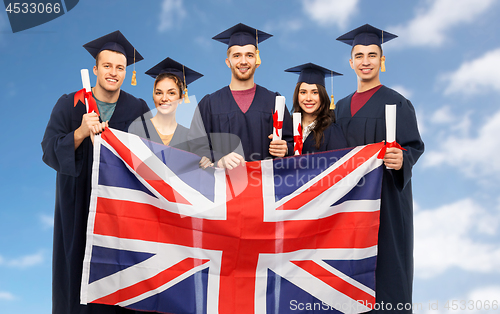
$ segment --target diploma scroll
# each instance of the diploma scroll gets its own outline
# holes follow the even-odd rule
[[[88,69],[81,69],[81,76],[83,87],[86,91],[87,93],[91,91],[91,87],[90,82],[89,73]],[[88,101],[89,100],[85,99],[86,109],[87,114],[89,111],[89,106]]]
[[[396,111],[397,109],[395,104],[386,104],[385,110],[386,126],[386,143],[391,143],[396,141]],[[387,167],[387,169],[392,169],[389,167]]]
[[[283,96],[276,96],[275,105],[275,110],[273,114],[273,141],[281,139],[282,137],[283,119],[285,107],[285,97]]]
[[[303,141],[302,136],[301,115],[301,112],[294,112],[292,117],[293,119],[293,127],[294,147],[294,155],[300,155],[302,152]]]

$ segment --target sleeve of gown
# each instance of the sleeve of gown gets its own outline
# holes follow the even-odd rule
[[[424,151],[424,144],[419,134],[415,112],[414,108],[410,101],[404,99],[398,104],[397,113],[397,122],[396,141],[407,151],[403,150],[403,168],[397,171],[391,170],[397,187],[400,190],[404,189],[406,185],[411,179],[413,166],[417,161]]]
[[[197,107],[194,113],[187,137],[188,139],[189,151],[194,153],[201,157],[206,156],[204,157],[210,158],[214,162],[214,157],[211,151],[211,145],[210,140],[208,136],[211,130],[210,120],[210,110],[209,103],[210,105],[209,95],[206,95],[200,102]]]
[[[41,145],[42,145],[43,154],[42,158],[45,163],[61,174],[77,177],[81,172],[83,163],[84,145],[80,145],[76,151],[74,148],[74,131],[71,126],[72,118],[72,110],[76,110],[73,105],[73,100],[67,95],[62,95],[54,107],[47,125]],[[84,141],[90,140],[87,137]]]

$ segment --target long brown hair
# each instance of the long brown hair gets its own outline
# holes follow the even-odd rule
[[[320,105],[315,114],[317,114],[316,120],[316,124],[312,131],[314,136],[316,149],[320,149],[319,148],[324,138],[324,132],[332,122],[333,123],[335,120],[334,110],[330,110],[330,101],[329,96],[324,86],[316,84],[318,91],[320,99]],[[299,92],[302,82],[298,82],[295,89],[293,97],[293,105],[292,112],[299,112],[305,114],[299,104],[298,97]]]

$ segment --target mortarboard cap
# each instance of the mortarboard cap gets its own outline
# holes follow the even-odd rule
[[[290,72],[299,74],[298,82],[304,82],[308,84],[319,84],[325,87],[325,78],[328,77],[339,76],[344,75],[325,68],[312,63],[307,63],[302,65],[290,68],[284,71],[286,72]]]
[[[256,46],[256,63],[257,65],[261,64],[260,53],[259,54],[258,43],[259,43],[273,36],[273,35],[264,32],[248,26],[244,24],[240,23],[220,33],[212,38],[213,39],[228,45],[228,49],[232,46],[236,45],[240,46],[244,46],[250,44]]]
[[[163,73],[170,73],[178,77],[182,81],[184,82],[185,86],[184,92],[185,102],[189,104],[189,100],[187,92],[187,85],[195,81],[203,76],[203,75],[168,57],[144,73],[154,78]]]
[[[223,43],[228,44],[228,48],[234,45],[243,46],[250,44],[257,46],[257,44],[273,36],[273,35],[264,32],[248,26],[244,24],[240,23],[211,38]]]
[[[325,77],[332,77],[332,91],[330,107],[331,111],[335,108],[333,92],[333,76],[342,76],[343,74],[330,70],[312,63],[307,63],[305,64],[287,69],[285,72],[290,72],[299,74],[298,83],[303,82],[309,84],[317,84],[321,85],[325,88]]]
[[[372,26],[368,24],[366,24],[336,38],[340,41],[352,46],[361,45],[367,46],[373,44],[381,46],[381,44],[391,40],[397,37],[397,35],[381,30]]]
[[[110,50],[115,51],[121,53],[126,56],[127,62],[127,66],[139,61],[143,60],[143,58],[123,35],[120,31],[116,31],[89,42],[82,46],[95,58],[97,57],[98,53],[104,50]]]

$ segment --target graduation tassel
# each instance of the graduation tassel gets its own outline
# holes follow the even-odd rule
[[[135,65],[135,47],[134,50],[134,67],[131,83],[132,86],[136,86],[137,84],[136,76]]]
[[[386,71],[385,64],[385,56],[382,56],[381,59],[381,72],[385,72]],[[382,29],[381,40],[381,46],[384,42],[383,36],[384,34],[384,32]],[[382,49],[381,50],[382,52]]]
[[[186,103],[190,103],[189,97],[188,95],[188,91],[187,86],[184,90],[184,102]]]
[[[137,84],[136,76],[136,72],[134,69],[133,73],[131,83],[132,86],[136,86]]]
[[[258,47],[258,30],[256,30],[256,49],[257,47],[256,52],[256,65],[260,65],[261,64],[260,53]]]
[[[332,93],[331,97],[330,110],[334,110],[335,108],[334,100],[333,91],[333,71],[331,71],[331,83]]]
[[[184,64],[183,66],[183,75],[185,87],[184,90],[184,103],[190,103],[189,96],[188,97],[188,92],[185,76]]]
[[[334,98],[333,93],[331,96],[330,110],[334,110],[335,109]]]

